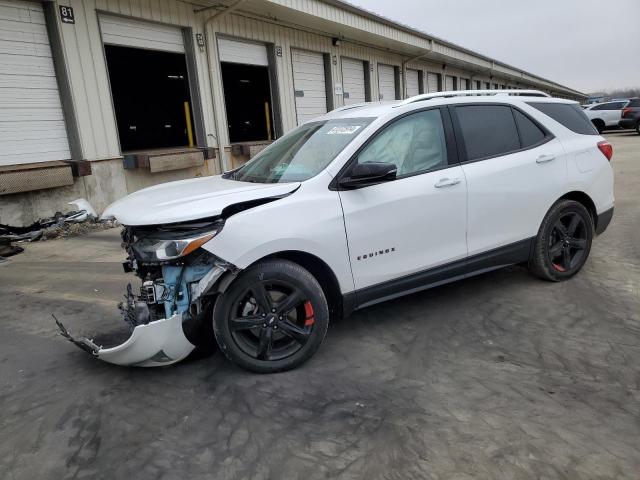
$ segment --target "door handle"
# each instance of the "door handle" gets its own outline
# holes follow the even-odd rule
[[[451,179],[447,178],[443,178],[438,181],[434,186],[436,188],[441,188],[454,186],[460,183],[461,179],[457,178],[453,178]]]
[[[536,163],[541,164],[543,164],[551,162],[557,158],[553,155],[542,155],[537,158]]]

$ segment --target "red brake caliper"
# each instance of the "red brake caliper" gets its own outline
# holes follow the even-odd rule
[[[314,323],[314,313],[312,305],[310,301],[306,301],[304,304],[305,314],[305,321],[304,325],[307,326],[312,326]]]

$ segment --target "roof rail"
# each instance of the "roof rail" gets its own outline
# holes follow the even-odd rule
[[[353,109],[371,105],[371,102],[361,102],[361,103],[345,105],[334,109],[327,113],[341,112],[341,111]]]
[[[473,90],[451,91],[438,92],[434,93],[422,94],[408,98],[400,102],[397,106],[400,106],[422,101],[438,98],[463,97],[468,96],[498,96],[502,95],[513,96],[523,96],[546,97],[550,97],[550,95],[538,90],[516,89],[503,89],[501,90]]]

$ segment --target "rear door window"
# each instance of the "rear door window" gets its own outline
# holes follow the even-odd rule
[[[576,133],[588,135],[598,135],[597,131],[582,109],[576,104],[553,103],[537,102],[529,102],[528,104],[550,117],[572,131]]]
[[[463,139],[467,162],[506,154],[520,149],[520,142],[516,125],[510,106],[502,105],[466,105],[453,108]]]

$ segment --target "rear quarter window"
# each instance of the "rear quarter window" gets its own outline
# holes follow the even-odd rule
[[[598,135],[597,131],[591,122],[580,107],[574,104],[551,103],[539,102],[529,102],[528,104],[550,117],[575,133],[586,135]]]

